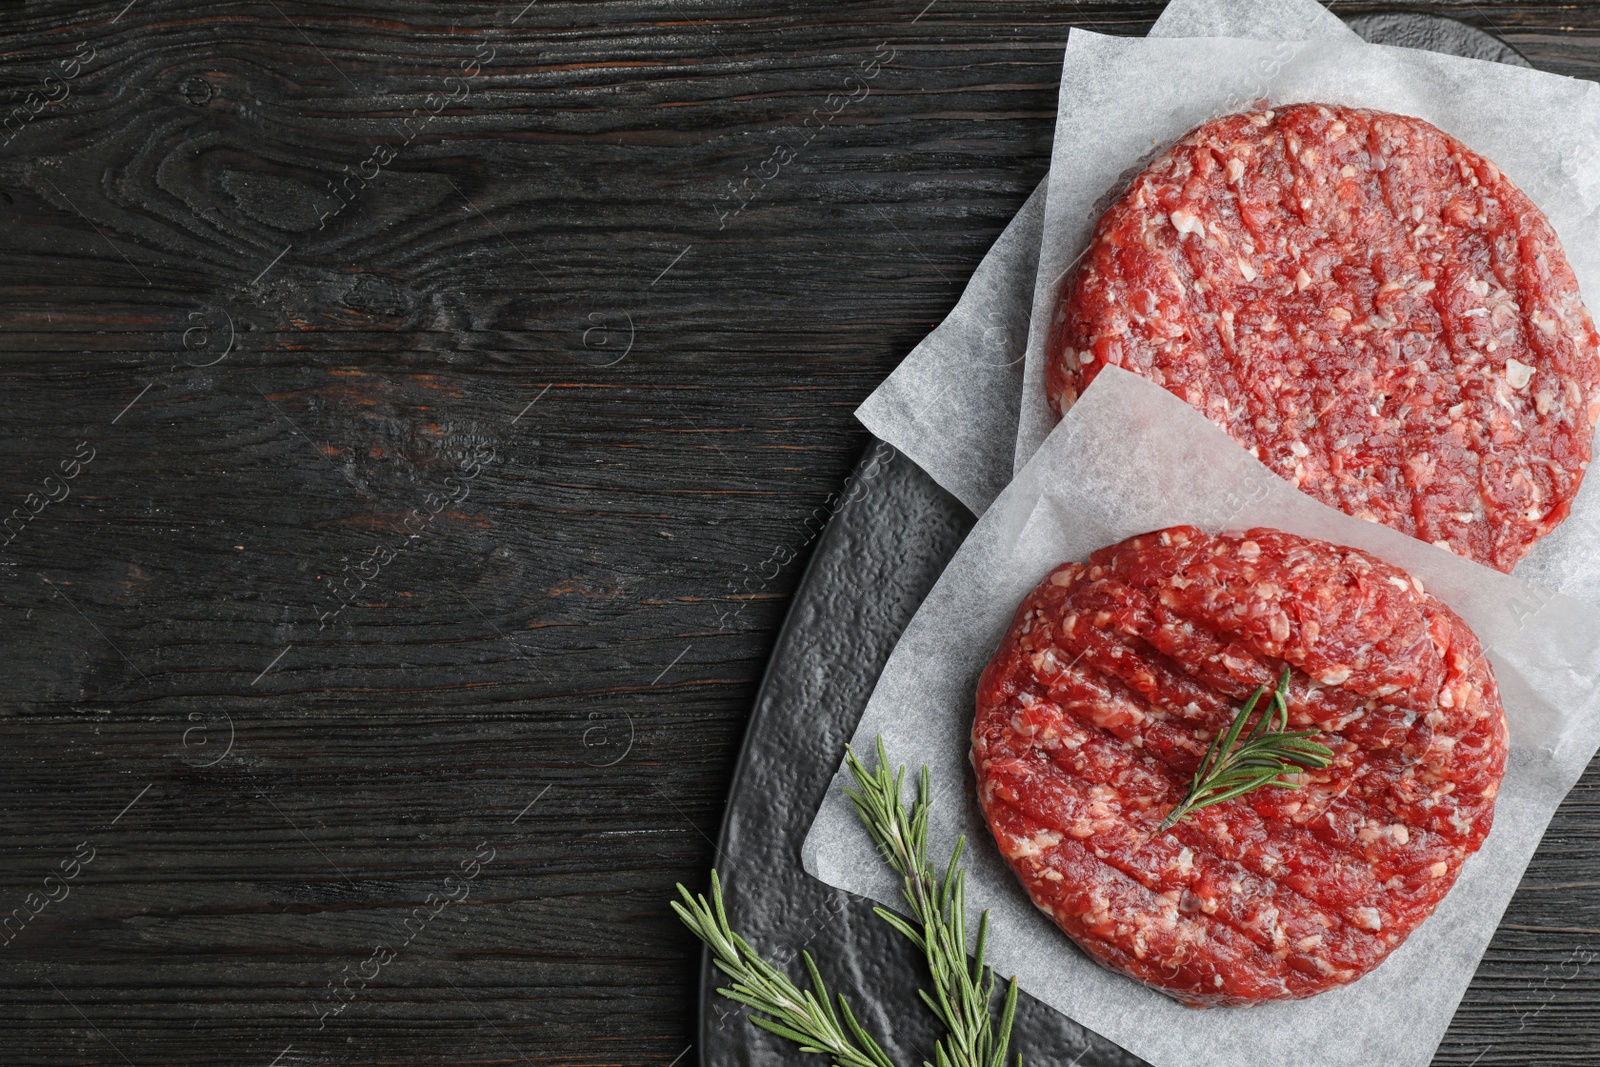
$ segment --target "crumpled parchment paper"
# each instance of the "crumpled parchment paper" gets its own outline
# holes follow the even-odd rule
[[[989,959],[1001,975],[1017,974],[1027,992],[1159,1067],[1247,1067],[1278,1062],[1304,1067],[1423,1067],[1428,1064],[1551,816],[1600,744],[1600,618],[1592,608],[1318,503],[1269,471],[1199,413],[1163,389],[1124,370],[1107,368],[977,524],[906,630],[878,682],[852,744],[866,756],[881,733],[894,763],[929,767],[937,790],[929,836],[935,863],[965,833],[968,910],[992,912]],[[1474,627],[1496,672],[1510,724],[1511,751],[1492,832],[1433,916],[1378,968],[1351,985],[1304,1000],[1237,1009],[1192,1010],[1090,961],[1032,905],[997,851],[975,801],[968,757],[975,683],[1022,598],[1054,566],[1141,532],[1185,522],[1211,530],[1268,526],[1362,548],[1407,569]],[[825,882],[903,910],[897,886],[842,793],[843,769],[830,788],[803,847],[805,869]]]
[[[1317,101],[1367,107],[1424,118],[1494,162],[1544,211],[1560,237],[1591,311],[1600,292],[1600,85],[1504,64],[1330,37],[1285,43],[1216,38],[1194,39],[1118,38],[1075,30],[1069,36],[1030,327],[1014,463],[1019,470],[1057,420],[1044,398],[1044,348],[1061,278],[1086,246],[1108,192],[1121,190],[1124,174],[1208,119],[1247,108],[1263,98],[1271,104]],[[1592,480],[1575,499],[1569,519],[1536,547],[1517,569],[1518,576],[1592,603],[1600,603],[1600,489]]]

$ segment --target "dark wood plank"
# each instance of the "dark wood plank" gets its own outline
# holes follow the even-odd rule
[[[16,109],[34,92],[61,97],[1,131],[0,498],[17,509],[75,454],[94,454],[0,553],[7,745],[0,757],[0,912],[22,906],[86,842],[95,858],[0,950],[0,1044],[7,1064],[670,1062],[690,1045],[696,953],[664,907],[674,881],[701,884],[750,696],[821,519],[864,439],[849,412],[954,301],[968,273],[1045,169],[1065,27],[1142,33],[1158,4],[788,4],[671,0],[662,3],[387,5],[120,0],[0,11],[0,81]],[[1600,835],[1592,780],[1564,808],[1441,1053],[1440,1064],[1593,1063]],[[1430,6],[1503,31],[1540,67],[1598,76],[1600,13],[1547,3]],[[809,139],[804,122],[864,61],[892,52],[869,92]],[[431,922],[404,921],[483,844],[495,857]],[[411,939],[323,1029],[330,983]],[[375,550],[392,554],[331,623],[335,586]],[[758,172],[780,144],[797,151],[736,216],[733,185]]]

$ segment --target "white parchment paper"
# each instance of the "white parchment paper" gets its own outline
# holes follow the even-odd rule
[[[1559,235],[1591,310],[1600,292],[1600,85],[1503,64],[1414,50],[1327,39],[1273,43],[1234,39],[1120,39],[1073,29],[1065,57],[1057,128],[1025,366],[1015,463],[1020,468],[1056,422],[1043,394],[1045,344],[1061,278],[1085,247],[1102,206],[1125,185],[1127,172],[1208,119],[1245,108],[1261,98],[1272,104],[1318,101],[1374,108],[1427,119],[1496,163],[1545,212]],[[1518,575],[1590,602],[1600,603],[1600,491],[1591,481],[1575,500],[1571,516],[1518,567]]]
[[[979,515],[1012,478],[1024,362],[1044,221],[1047,178],[1034,192],[979,265],[954,310],[857,409],[856,416],[873,434],[902,451],[973,512]],[[1156,37],[1233,36],[1270,40],[1301,40],[1316,36],[1355,39],[1354,33],[1315,0],[1172,0],[1149,33]]]
[[[993,913],[989,957],[1001,975],[1017,974],[1027,992],[1159,1067],[1251,1067],[1275,1062],[1305,1067],[1423,1067],[1429,1062],[1550,818],[1600,743],[1600,612],[1318,503],[1275,475],[1184,402],[1129,371],[1104,371],[978,523],[904,633],[878,682],[852,744],[865,754],[881,733],[894,762],[929,767],[938,788],[930,831],[933,856],[947,855],[958,834],[967,835],[968,905]],[[975,802],[968,753],[976,681],[1022,598],[1053,566],[1138,533],[1184,522],[1212,530],[1269,526],[1362,548],[1405,568],[1465,618],[1481,639],[1499,681],[1510,724],[1511,751],[1491,834],[1436,912],[1381,967],[1349,986],[1305,1000],[1238,1009],[1192,1010],[1087,960],[1029,901],[999,855]],[[897,888],[842,794],[842,774],[834,780],[803,847],[806,870],[826,882],[903,910]]]

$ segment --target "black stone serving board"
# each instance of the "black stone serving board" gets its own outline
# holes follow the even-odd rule
[[[820,539],[777,641],[756,700],[730,791],[716,859],[731,924],[769,959],[799,979],[802,949],[817,957],[832,988],[847,995],[863,1023],[899,1065],[930,1061],[937,1030],[914,992],[926,980],[917,955],[872,912],[869,902],[813,880],[800,866],[800,847],[885,662],[902,632],[976,519],[909,459],[879,441],[864,453],[842,495],[847,499]],[[723,978],[705,959],[701,970],[700,1055],[705,1067],[815,1067],[823,1060],[748,1024],[740,1007],[715,993]],[[1078,1067],[1131,1067],[1145,1062],[1023,993],[1019,1001],[1012,1046],[1028,1063]],[[1527,61],[1501,40],[1460,22],[1421,14],[1380,14],[1351,19],[1348,24],[1368,40],[1528,66]]]

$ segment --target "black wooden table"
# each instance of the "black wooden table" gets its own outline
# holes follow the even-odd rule
[[[262,1064],[690,1063],[699,951],[664,907],[676,880],[701,887],[748,704],[785,606],[864,435],[849,412],[954,302],[968,273],[1045,170],[1066,26],[1142,33],[1158,4],[706,3],[315,4],[289,0],[14,5],[0,13],[0,216],[0,427],[5,721],[0,760],[0,1064]],[[1594,1063],[1595,1041],[1568,1007],[1600,995],[1600,791],[1586,784],[1563,809],[1475,983],[1444,1064],[1502,1064],[1507,1025],[1540,1034],[1550,1063]],[[1600,10],[1500,2],[1419,5],[1501,33],[1543,69],[1600,77]]]

